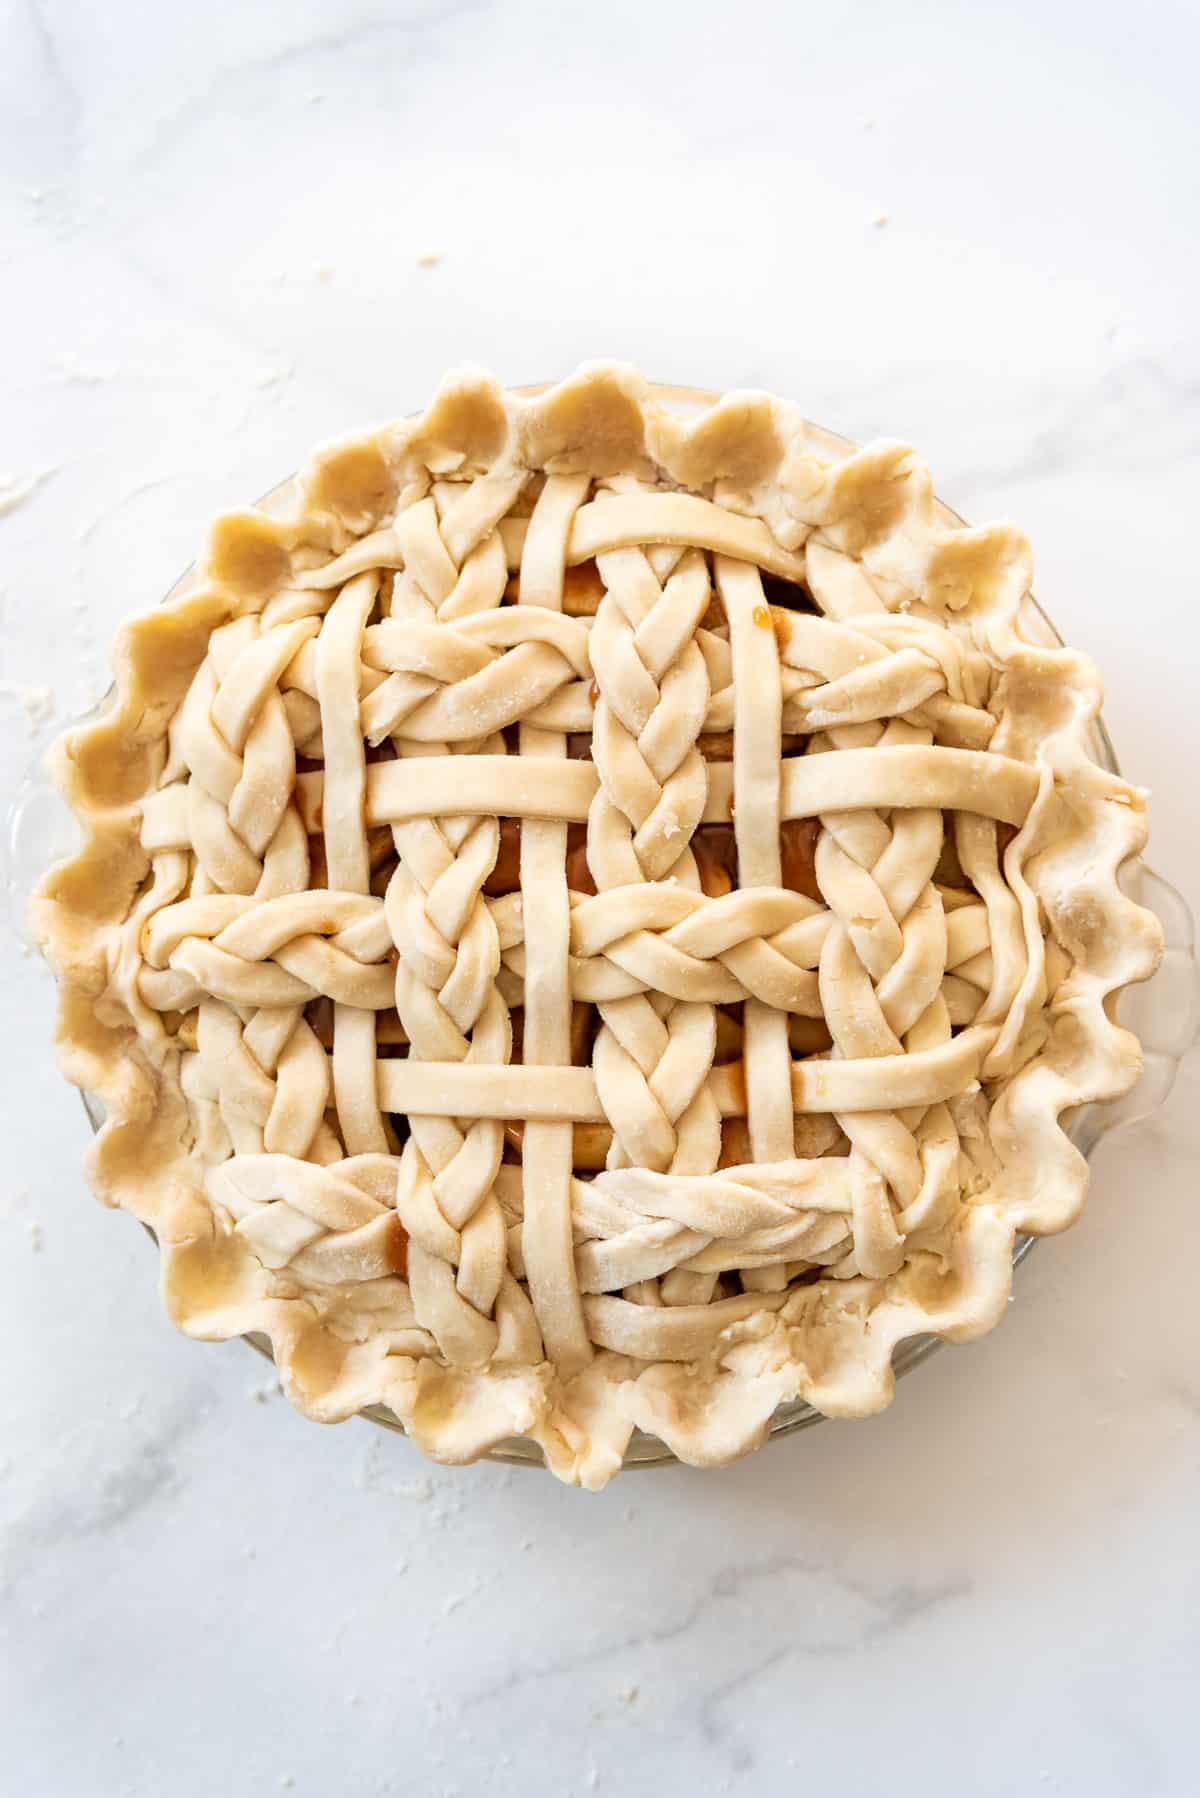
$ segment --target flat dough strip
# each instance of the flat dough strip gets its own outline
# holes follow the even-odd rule
[[[750,565],[718,556],[713,564],[716,582],[729,622],[735,694],[733,775],[734,789],[733,823],[738,853],[739,884],[744,888],[781,885],[780,827],[782,702],[778,648],[758,571]],[[792,1158],[794,1151],[794,1129],[789,1083],[790,1059],[787,1014],[752,997],[744,1009],[745,1061],[749,1135],[754,1161],[766,1164]]]
[[[527,1119],[603,1122],[605,1118],[591,1068],[486,1067],[465,1063],[382,1060],[377,1064],[378,1089],[385,1111],[432,1116],[495,1117],[507,1121]],[[992,1026],[972,1026],[939,1048],[899,1056],[847,1061],[801,1060],[791,1065],[792,1106],[795,1113],[811,1114],[896,1109],[934,1104],[953,1096],[974,1079],[998,1031]],[[723,1116],[745,1116],[745,1076],[740,1063],[714,1067],[707,1083]]]
[[[568,565],[576,565],[614,549],[655,544],[698,547],[750,563],[791,581],[800,582],[804,576],[804,556],[784,550],[761,521],[748,519],[691,494],[650,494],[603,498],[579,509],[571,533],[567,557]]]
[[[1020,827],[1039,790],[1035,767],[991,752],[937,746],[840,750],[836,756],[788,757],[782,764],[779,813],[783,819],[812,818],[831,811],[878,810],[909,807],[967,811]],[[451,816],[496,815],[584,822],[599,782],[593,766],[581,760],[539,769],[512,758],[502,764],[493,756],[463,755],[452,758],[407,758],[401,763],[379,763],[366,769],[367,822],[371,825],[406,821],[432,814]],[[185,811],[169,790],[146,805],[146,848],[190,847]],[[729,763],[709,765],[709,790],[702,821],[707,824],[729,823],[733,796],[733,775]],[[297,795],[306,826],[320,814],[322,775],[309,772],[297,777]]]
[[[522,1140],[524,1219],[522,1249],[532,1303],[548,1352],[567,1374],[586,1364],[592,1354],[575,1271],[570,1206],[573,1134],[570,1122],[539,1121],[531,1115]],[[565,822],[529,818],[521,832],[520,875],[526,939],[525,1020],[522,1073],[553,1080],[565,1072],[571,1058],[570,927],[565,869],[567,846]],[[522,603],[561,612],[564,557],[568,533],[589,484],[585,476],[550,476],[538,499],[525,541],[522,562]],[[527,768],[536,784],[567,765],[564,736],[523,723],[519,732],[520,768]],[[555,1072],[543,1073],[538,1063]]]

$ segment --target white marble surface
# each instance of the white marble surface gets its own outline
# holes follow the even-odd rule
[[[1033,535],[1042,599],[1109,673],[1108,718],[1130,774],[1154,788],[1157,865],[1196,893],[1196,498],[1200,451],[1194,8],[1014,0],[1009,4],[470,3],[5,0],[0,61],[0,475],[0,769],[6,801],[49,727],[98,693],[117,619],[154,601],[192,553],[209,514],[265,490],[318,438],[418,402],[446,364],[472,358],[519,382],[614,353],[665,379],[774,386],[846,433],[909,435],[930,455],[944,496],[975,516],[1012,512]],[[1007,1326],[981,1345],[936,1356],[872,1425],[823,1425],[723,1474],[642,1473],[590,1498],[523,1470],[429,1468],[406,1443],[357,1423],[322,1431],[289,1412],[246,1347],[190,1345],[160,1319],[151,1252],[136,1227],[93,1204],[78,1173],[86,1123],[51,1068],[49,979],[6,932],[0,949],[6,1178],[0,1196],[1,1786],[26,1798],[118,1795],[715,1793],[1178,1794],[1194,1792],[1200,1383],[1195,1196],[1200,1080],[1193,1060],[1165,1113],[1102,1148],[1087,1220],[1026,1264]]]

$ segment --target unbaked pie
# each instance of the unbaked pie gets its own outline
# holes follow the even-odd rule
[[[1091,663],[1028,632],[1029,548],[1014,527],[961,528],[935,504],[926,467],[901,443],[841,451],[780,400],[746,392],[706,406],[620,367],[594,364],[554,388],[519,397],[474,371],[448,378],[427,413],[319,451],[280,507],[223,516],[185,590],[123,631],[108,710],[59,745],[56,776],[83,825],[82,849],[40,886],[34,924],[60,978],[62,1066],[106,1108],[89,1163],[96,1192],[154,1229],[170,1316],[195,1337],[267,1336],[290,1399],[321,1421],[382,1404],[434,1458],[467,1461],[513,1435],[534,1438],[559,1477],[594,1488],[616,1471],[636,1427],[692,1463],[721,1464],[760,1444],[779,1404],[801,1397],[830,1415],[865,1415],[888,1403],[895,1344],[920,1331],[964,1341],[997,1323],[1009,1294],[1014,1233],[1061,1229],[1083,1203],[1087,1166],[1060,1127],[1064,1112],[1126,1091],[1140,1066],[1137,1042],[1113,1020],[1115,993],[1154,968],[1158,927],[1116,883],[1147,835],[1143,795],[1088,757],[1101,686]]]

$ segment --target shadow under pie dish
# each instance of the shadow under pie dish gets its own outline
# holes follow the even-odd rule
[[[381,1405],[436,1459],[459,1462],[527,1436],[562,1479],[597,1487],[618,1469],[634,1428],[691,1462],[719,1465],[759,1445],[778,1406],[802,1399],[829,1415],[866,1415],[889,1402],[894,1346],[918,1334],[968,1340],[1004,1314],[1015,1235],[1062,1229],[1083,1204],[1087,1164],[1059,1126],[1064,1112],[1127,1092],[1139,1070],[1138,1042],[1112,1020],[1114,995],[1155,968],[1159,927],[1116,883],[1146,839],[1144,796],[1088,756],[1101,685],[1086,657],[1033,640],[1024,625],[1030,552],[1015,528],[951,525],[912,450],[891,442],[848,453],[781,401],[751,393],[702,404],[617,366],[593,366],[541,393],[519,396],[472,372],[447,379],[426,413],[319,451],[279,506],[219,519],[195,573],[167,605],[125,627],[109,710],[59,745],[55,773],[85,832],[80,853],[48,874],[33,901],[34,927],[60,978],[63,1069],[105,1106],[89,1169],[98,1194],[149,1223],[160,1242],[167,1309],[190,1335],[266,1337],[292,1402],[324,1422]]]

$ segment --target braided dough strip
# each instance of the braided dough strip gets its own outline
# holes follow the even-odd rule
[[[499,936],[481,889],[498,855],[499,829],[494,817],[432,818],[425,807],[418,818],[392,826],[398,863],[387,885],[384,906],[395,957],[395,1002],[413,1063],[444,1057],[482,1067],[505,1062],[512,1048],[508,1009],[494,982],[499,968]],[[402,1216],[420,1215],[428,1226],[412,1235],[409,1274],[416,1314],[451,1365],[484,1365],[506,1344],[506,1352],[528,1361],[541,1353],[541,1342],[528,1310],[518,1319],[506,1275],[504,1224],[492,1189],[503,1149],[500,1127],[494,1119],[466,1120],[443,1115],[410,1119],[411,1135],[402,1152],[396,1202]],[[485,615],[500,602],[504,580],[503,557],[495,531],[495,506],[510,503],[517,486],[484,482],[464,495],[441,483],[403,515],[395,529],[404,554],[404,575],[393,584],[390,616],[373,629],[372,641],[386,645],[403,629],[427,643],[438,633],[432,619]],[[412,702],[401,673],[372,693],[372,704],[400,694],[403,709]],[[439,1232],[445,1247],[431,1248]]]
[[[397,1164],[390,1156],[361,1155],[322,1167],[281,1154],[242,1154],[211,1170],[208,1187],[215,1201],[224,1206],[237,1221],[236,1231],[268,1269],[290,1268],[297,1276],[327,1284],[379,1279],[405,1271],[405,1239],[394,1206]]]
[[[717,557],[714,576],[729,620],[735,674],[734,791],[732,806],[741,887],[776,886],[780,883],[781,757],[782,701],[776,640],[765,605],[759,573],[751,565]],[[786,1014],[756,998],[747,999],[744,1012],[745,1080],[750,1141],[755,1161],[767,1164],[791,1158],[794,1148]]]
[[[600,1295],[678,1270],[704,1274],[780,1264],[825,1255],[845,1243],[857,1185],[846,1159],[812,1159],[763,1167],[755,1165],[699,1175],[667,1174],[632,1168],[601,1174],[590,1182],[572,1181],[572,1210],[576,1271],[582,1292]],[[498,1188],[507,1214],[518,1220],[510,1226],[510,1257],[520,1274],[519,1191],[502,1170]]]
[[[373,745],[392,735],[415,741],[466,741],[518,721],[583,732],[592,729],[592,624],[517,603],[432,626],[411,618],[386,620],[366,631],[360,680],[362,732]],[[790,732],[804,732],[904,714],[933,722],[940,738],[958,747],[986,748],[996,720],[976,702],[982,690],[972,659],[935,627],[910,618],[875,620],[852,632],[823,620],[774,608],[769,613],[784,658],[780,669],[784,724]],[[715,734],[733,729],[734,691],[728,642],[706,629],[695,632],[714,681],[704,717],[704,730]],[[317,696],[315,643],[299,638],[301,646],[279,675],[286,700]],[[219,737],[207,749],[225,786],[237,784]],[[638,552],[612,551],[605,561]],[[314,621],[306,620],[298,628],[311,633]]]

